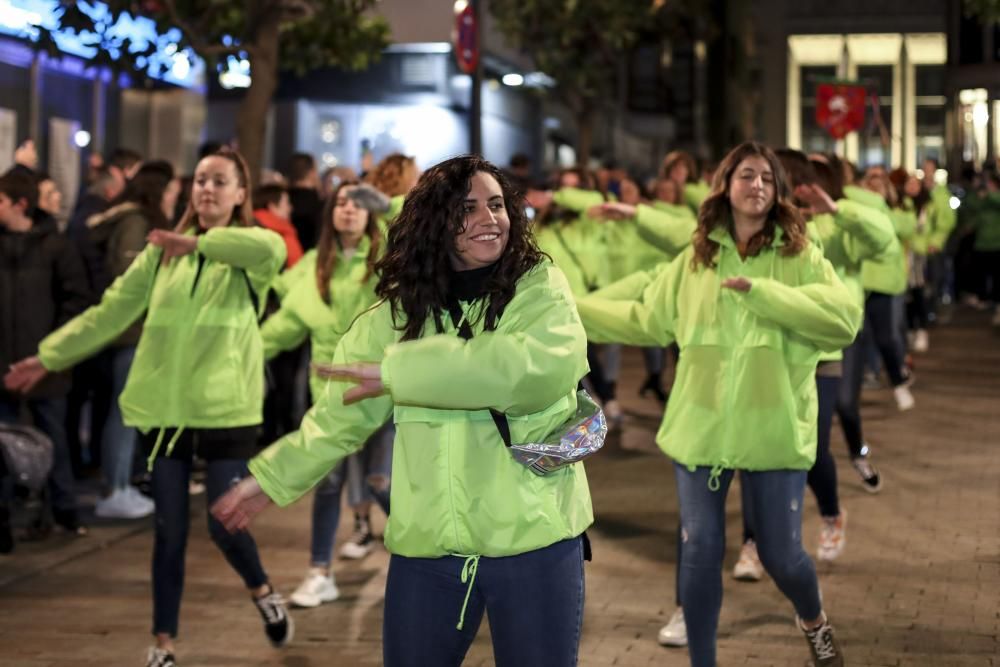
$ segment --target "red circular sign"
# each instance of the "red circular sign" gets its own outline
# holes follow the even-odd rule
[[[454,45],[455,56],[459,69],[466,74],[471,74],[477,69],[479,56],[478,27],[473,8],[470,2],[461,12],[456,13]]]

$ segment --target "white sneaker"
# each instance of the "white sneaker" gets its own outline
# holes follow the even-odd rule
[[[608,421],[619,421],[623,418],[624,414],[623,410],[619,402],[615,399],[611,399],[604,404],[603,410]]]
[[[836,517],[822,517],[822,524],[819,545],[817,553],[818,560],[825,561],[833,561],[842,553],[846,544],[846,535],[847,513],[846,509],[841,508],[840,514]]]
[[[742,545],[739,559],[733,568],[733,577],[738,580],[751,582],[760,581],[763,575],[763,568],[759,559],[756,546],[753,540],[749,540]]]
[[[682,608],[678,608],[674,613],[667,624],[660,629],[657,639],[659,644],[663,646],[674,647],[682,647],[687,646],[688,642],[685,622]]]
[[[332,574],[326,574],[322,571],[312,567],[304,580],[290,596],[291,603],[298,607],[313,608],[325,603],[339,599],[339,591],[335,584]]]
[[[95,515],[102,518],[123,519],[135,519],[145,517],[153,513],[155,507],[153,502],[147,499],[137,492],[133,495],[126,489],[115,489],[111,495],[98,501],[95,505]]]
[[[894,388],[893,393],[899,411],[907,411],[915,407],[915,400],[908,387],[904,385],[901,385]]]
[[[912,347],[915,352],[922,353],[926,353],[929,348],[929,337],[926,329],[919,329],[914,333]]]
[[[364,519],[357,518],[355,521],[355,528],[354,532],[345,544],[341,547],[340,554],[341,558],[356,560],[362,559],[370,553],[375,547],[375,539],[371,532],[369,522]]]

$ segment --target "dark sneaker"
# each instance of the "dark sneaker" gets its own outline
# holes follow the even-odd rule
[[[867,454],[859,457],[852,457],[851,461],[853,466],[861,478],[864,490],[873,494],[879,492],[882,486],[882,481],[878,469],[872,464]]]
[[[285,603],[281,595],[274,591],[273,586],[270,593],[258,598],[252,599],[262,617],[265,627],[265,632],[273,646],[280,648],[290,642],[294,633],[294,624],[287,611]]]
[[[833,628],[825,618],[821,626],[812,630],[807,630],[802,627],[801,620],[797,619],[798,626],[803,632],[809,645],[811,654],[811,661],[806,664],[815,667],[843,667],[844,663],[843,656],[835,639]]]
[[[177,667],[175,660],[174,655],[168,651],[154,647],[150,647],[147,656],[146,667]]]
[[[55,523],[67,532],[79,536],[84,536],[88,534],[88,529],[80,522],[78,514],[76,510],[59,510],[53,509],[53,519]]]
[[[14,548],[14,540],[10,522],[10,516],[8,508],[4,507],[0,507],[0,554],[6,554],[12,552]]]

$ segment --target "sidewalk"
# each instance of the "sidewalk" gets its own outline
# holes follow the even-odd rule
[[[866,436],[886,481],[879,495],[865,494],[848,462],[839,429],[835,423],[833,449],[838,461],[842,502],[850,513],[847,550],[839,560],[819,567],[825,602],[851,666],[1000,667],[1000,360],[1000,334],[989,330],[988,314],[959,310],[949,326],[931,331],[931,353],[917,358],[916,410],[899,414],[887,389],[866,391],[862,397]],[[598,520],[591,532],[595,560],[587,566],[587,598],[580,664],[587,666],[687,666],[686,651],[658,647],[655,634],[673,612],[677,507],[671,465],[651,441],[659,422],[658,405],[635,395],[644,376],[640,354],[626,353],[619,393],[628,415],[622,432],[587,466]],[[0,560],[0,666],[17,667],[140,665],[149,640],[151,521],[93,526],[90,537],[31,544]],[[379,665],[383,593],[388,555],[380,549],[360,563],[337,561],[335,570],[342,599],[315,610],[295,610],[296,641],[278,652],[265,642],[257,613],[206,536],[203,495],[192,502],[192,527],[178,656],[183,667],[274,666],[311,667]],[[793,610],[768,579],[756,584],[737,583],[728,576],[739,546],[740,522],[738,492],[729,494],[729,530],[719,648],[719,666],[802,666],[809,653],[793,622]],[[306,567],[310,502],[301,502],[289,509],[267,511],[255,529],[267,569],[279,589],[288,594],[298,583]],[[465,663],[469,667],[494,664],[485,623]],[[814,552],[819,529],[815,501],[807,494],[804,534],[808,551]],[[351,517],[345,512],[340,537],[349,534]]]

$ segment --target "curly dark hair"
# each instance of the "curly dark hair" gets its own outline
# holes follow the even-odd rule
[[[715,173],[711,192],[699,209],[697,226],[692,242],[694,252],[691,263],[692,270],[697,270],[699,263],[709,269],[715,267],[719,244],[709,238],[710,231],[719,226],[725,226],[732,232],[732,212],[729,196],[730,183],[740,162],[750,157],[762,157],[768,162],[774,177],[775,201],[768,213],[764,228],[750,239],[747,250],[748,256],[756,255],[774,240],[777,226],[781,228],[785,234],[780,253],[785,256],[793,256],[801,252],[808,244],[805,223],[800,212],[792,203],[787,179],[780,161],[772,150],[763,144],[753,141],[747,141],[734,148],[724,159]]]
[[[507,244],[486,286],[487,307],[484,313],[486,328],[494,328],[504,309],[514,296],[519,279],[542,260],[543,255],[536,245],[524,208],[523,201],[501,169],[478,156],[466,155],[447,160],[425,171],[406,199],[400,215],[389,228],[386,254],[375,268],[380,277],[376,290],[378,296],[389,301],[395,328],[403,332],[402,341],[418,339],[428,319],[432,317],[438,331],[443,329],[441,313],[448,308],[450,278],[453,272],[451,261],[456,250],[455,238],[465,227],[464,204],[473,174],[483,172],[495,178],[501,188],[510,225]]]
[[[321,229],[317,248],[316,275],[317,287],[323,301],[329,306],[332,301],[329,286],[329,281],[335,270],[338,259],[338,251],[340,247],[339,235],[334,228],[333,217],[340,192],[346,187],[358,187],[358,181],[345,181],[338,185],[325,202],[320,219]],[[366,209],[368,216],[365,232],[370,241],[369,251],[366,260],[367,271],[360,282],[366,284],[375,271],[376,259],[380,255],[383,238],[378,223],[378,214],[370,209]]]

